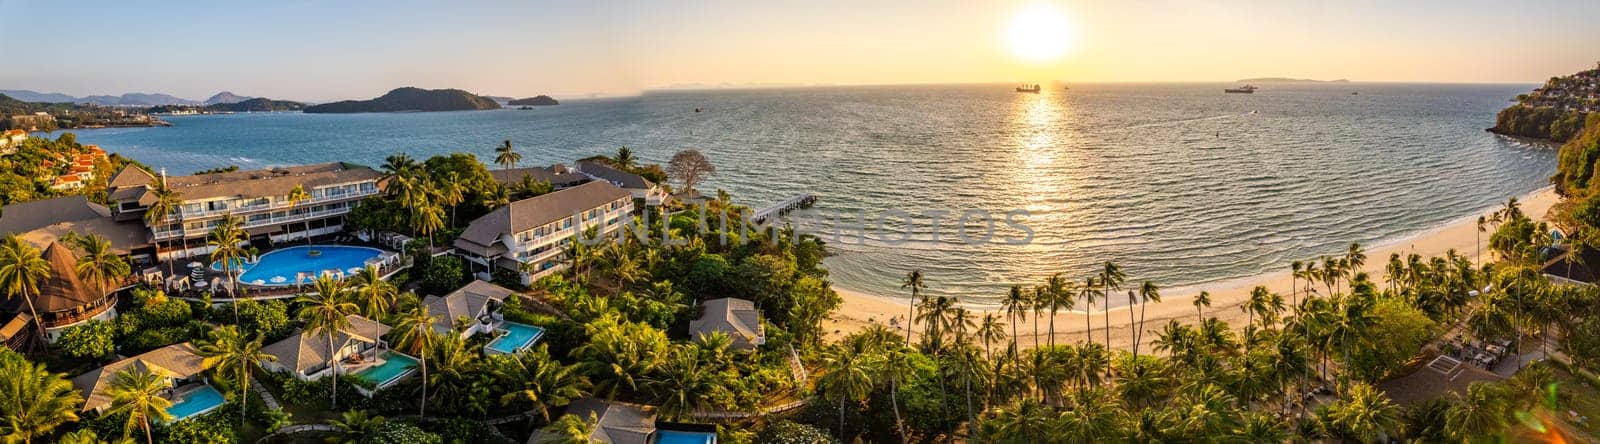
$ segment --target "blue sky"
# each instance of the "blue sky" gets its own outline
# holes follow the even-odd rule
[[[687,84],[867,84],[1044,81],[1227,81],[1241,77],[1284,76],[1382,81],[1531,82],[1593,66],[1600,56],[1600,0],[1515,2],[1471,1],[1174,1],[858,2],[827,0],[758,2],[708,1],[652,2],[219,2],[55,2],[0,0],[0,53],[10,56],[0,72],[0,88],[87,95],[153,91],[200,99],[223,89],[246,95],[317,101],[371,97],[397,86],[459,87],[483,94],[522,96],[547,93],[567,97],[598,93],[622,93]],[[1004,37],[1015,16],[1042,6],[1065,16],[1072,49],[1053,61],[1022,60],[1007,48]]]

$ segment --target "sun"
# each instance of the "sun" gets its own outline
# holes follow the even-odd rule
[[[1007,41],[1012,54],[1024,60],[1035,62],[1047,62],[1060,58],[1072,45],[1071,25],[1059,9],[1046,5],[1039,5],[1020,10],[1012,20],[1007,32]]]

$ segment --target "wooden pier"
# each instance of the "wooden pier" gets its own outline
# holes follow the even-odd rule
[[[809,208],[815,204],[818,198],[814,195],[808,193],[804,194],[800,194],[789,197],[777,203],[761,209],[752,214],[752,220],[758,223],[764,222],[772,216],[782,216],[799,209]]]

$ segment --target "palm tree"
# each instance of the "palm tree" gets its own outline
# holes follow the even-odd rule
[[[680,350],[658,371],[658,377],[647,379],[646,386],[656,393],[655,402],[661,412],[667,419],[680,421],[690,418],[693,412],[700,409],[708,403],[715,402],[715,393],[723,389],[719,375],[702,364],[698,356],[692,352]]]
[[[79,278],[96,286],[100,294],[104,295],[110,286],[119,282],[131,272],[131,267],[123,257],[113,252],[111,242],[97,234],[91,233],[84,236],[76,236],[74,240],[78,249],[81,253],[77,260],[75,270]]]
[[[254,339],[245,339],[236,325],[228,325],[211,330],[209,340],[200,343],[198,349],[199,355],[203,357],[203,367],[216,368],[220,375],[232,374],[237,377],[235,381],[240,388],[241,426],[245,423],[248,406],[248,392],[251,385],[251,377],[253,370],[263,362],[277,361],[276,357],[262,350],[263,337],[258,333]]]
[[[1191,301],[1197,310],[1197,322],[1204,323],[1204,318],[1203,309],[1211,306],[1211,297],[1207,291],[1202,291]]]
[[[511,201],[511,196],[507,186],[496,184],[489,187],[481,196],[480,204],[489,209],[494,209],[508,205]]]
[[[1011,350],[1013,359],[1017,358],[1018,345],[1017,344],[1017,325],[1020,319],[1024,319],[1031,304],[1020,285],[1012,285],[1007,295],[1001,302],[1012,328],[1011,343]]]
[[[334,428],[343,440],[337,442],[350,443],[362,442],[364,438],[376,436],[381,425],[387,421],[385,417],[377,415],[371,415],[365,410],[344,411],[339,418],[328,420],[328,424]]]
[[[160,395],[171,386],[166,377],[141,369],[128,368],[115,373],[108,393],[112,403],[106,412],[107,416],[126,413],[128,417],[124,426],[123,439],[127,441],[135,427],[144,430],[148,444],[153,444],[152,428],[151,423],[153,418],[157,422],[171,421],[172,417],[166,410],[172,406],[172,402]]]
[[[351,293],[363,316],[372,319],[380,319],[388,313],[399,294],[398,288],[392,283],[382,279],[380,270],[375,264],[364,267],[351,278],[352,289]]]
[[[22,240],[15,234],[7,234],[0,246],[0,287],[8,297],[24,299],[38,331],[40,343],[47,347],[47,334],[34,306],[34,299],[40,292],[40,284],[49,278],[51,274],[50,266],[42,257],[40,251]]]
[[[245,232],[240,228],[241,220],[230,214],[226,214],[218,223],[209,234],[208,245],[213,248],[209,258],[214,262],[221,262],[233,287],[237,290],[238,284],[236,272],[240,267],[245,252],[239,245],[245,241]],[[237,301],[239,294],[230,294],[236,301],[230,304],[233,308],[236,323],[238,322]]]
[[[500,146],[495,149],[497,155],[495,159],[496,163],[503,166],[506,171],[512,168],[522,159],[522,155],[515,151],[510,140],[505,140]]]
[[[549,412],[551,408],[567,405],[573,400],[586,395],[589,381],[579,370],[577,365],[564,365],[550,356],[547,344],[541,344],[536,348],[530,349],[512,359],[497,360],[501,364],[493,371],[506,388],[515,388],[501,397],[501,403],[508,405],[518,401],[528,401],[546,422],[550,420]]]
[[[1105,319],[1104,330],[1105,344],[1106,348],[1110,350],[1109,321],[1109,303],[1111,291],[1120,289],[1121,284],[1125,282],[1126,276],[1119,266],[1112,262],[1106,261],[1098,277],[1104,291],[1099,295],[1103,298],[1104,308],[1103,312]]]
[[[1142,339],[1142,334],[1144,331],[1146,308],[1152,302],[1158,303],[1162,300],[1157,285],[1150,281],[1146,281],[1142,283],[1138,293],[1139,299],[1139,318],[1137,326],[1133,332],[1133,355],[1136,360],[1138,356],[1138,352]],[[1132,311],[1130,306],[1130,315]]]
[[[292,212],[294,208],[298,207],[300,203],[311,199],[311,197],[300,183],[290,190],[287,196],[290,206]],[[305,225],[305,238],[307,245],[311,245],[310,221],[312,217],[307,216],[304,221]]]
[[[1358,382],[1348,389],[1340,401],[1330,407],[1331,417],[1333,421],[1359,441],[1367,443],[1378,442],[1380,435],[1395,430],[1399,423],[1400,408],[1381,392],[1367,384]]]
[[[627,170],[632,169],[637,160],[633,154],[632,150],[625,146],[621,146],[612,158],[612,161],[618,168],[626,171]]]
[[[1004,331],[1005,323],[1001,321],[997,315],[990,313],[986,311],[976,333],[983,343],[986,355],[986,359],[993,360],[991,343],[1005,340],[1006,334]]]
[[[444,174],[441,180],[436,183],[433,188],[437,191],[436,198],[439,204],[450,207],[448,226],[454,227],[456,219],[456,210],[459,205],[465,201],[467,188],[462,182],[458,174],[452,170]],[[532,176],[524,176],[525,179]]]
[[[1084,284],[1080,289],[1079,297],[1083,299],[1085,308],[1085,344],[1092,343],[1092,313],[1097,297],[1105,297],[1105,292],[1099,289],[1098,280],[1092,276],[1085,280]]]
[[[1498,386],[1483,382],[1476,382],[1469,385],[1465,395],[1459,395],[1459,401],[1453,404],[1446,414],[1445,430],[1461,442],[1469,442],[1482,438],[1502,435],[1507,426],[1507,418],[1511,416],[1511,406],[1509,400]]]
[[[422,378],[421,400],[419,402],[419,416],[425,417],[427,394],[427,358],[429,350],[435,341],[434,324],[438,321],[437,317],[431,314],[427,306],[419,304],[401,315],[395,320],[396,338],[394,346],[403,351],[421,359],[419,367]]]
[[[1057,313],[1061,309],[1071,310],[1074,304],[1074,295],[1076,291],[1072,283],[1061,273],[1054,273],[1046,281],[1047,292],[1046,301],[1049,309],[1050,317],[1048,330],[1050,339],[1048,345],[1055,347],[1055,332],[1054,323]]]
[[[848,402],[861,402],[867,398],[870,393],[873,383],[871,375],[870,355],[862,350],[846,345],[841,345],[828,353],[824,360],[825,374],[818,378],[817,389],[825,398],[839,403],[839,435],[842,440],[845,435],[844,428],[845,407]]]
[[[59,426],[79,419],[77,415],[82,398],[80,393],[64,375],[49,372],[44,364],[35,364],[28,361],[19,354],[8,352],[0,352],[0,387],[6,388],[0,395],[0,419],[3,423],[4,439],[9,442],[21,441],[27,444],[37,437],[48,435]]]
[[[164,232],[172,218],[173,214],[178,212],[182,202],[180,192],[167,187],[164,174],[161,178],[154,180],[149,184],[150,194],[153,200],[144,214],[144,220],[148,226],[162,228]],[[173,261],[167,261],[169,276],[174,275]],[[183,226],[177,228],[179,242],[185,242],[182,235]],[[160,242],[157,238],[155,241],[159,250]],[[159,251],[156,256],[156,260],[160,260]]]
[[[912,335],[912,327],[913,321],[917,316],[916,311],[916,305],[920,296],[921,291],[925,288],[922,272],[918,269],[914,269],[907,274],[902,282],[902,289],[910,288],[911,294],[908,304],[908,315],[905,328],[906,334],[906,346],[909,347]]]
[[[314,295],[302,294],[296,298],[296,302],[302,305],[298,315],[305,323],[306,332],[315,335],[323,335],[326,339],[329,352],[328,363],[333,380],[331,392],[331,407],[337,410],[337,388],[340,369],[337,365],[337,349],[334,343],[334,337],[352,326],[347,316],[358,311],[358,306],[345,300],[345,290],[341,282],[326,275],[318,277],[313,283]]]
[[[1476,223],[1476,239],[1475,246],[1476,250],[1475,263],[1475,268],[1481,268],[1482,254],[1482,235],[1487,231],[1487,219],[1483,216],[1478,216]]]

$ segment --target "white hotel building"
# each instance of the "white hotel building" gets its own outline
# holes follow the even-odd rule
[[[603,235],[614,234],[633,210],[633,194],[608,182],[594,181],[515,202],[473,220],[453,244],[458,253],[472,264],[479,277],[488,280],[496,268],[517,272],[525,285],[569,266],[565,251],[575,237],[591,227],[603,224]]]

